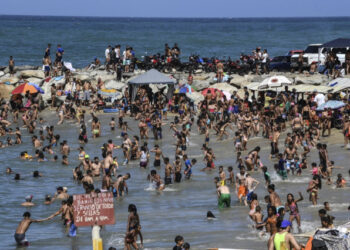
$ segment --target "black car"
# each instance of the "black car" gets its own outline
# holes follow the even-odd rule
[[[275,57],[270,61],[269,66],[270,71],[290,71],[291,67],[291,56],[287,56],[289,55],[285,56],[279,56]]]

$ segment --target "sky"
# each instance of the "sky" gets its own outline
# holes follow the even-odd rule
[[[304,17],[349,16],[350,4],[350,0],[339,0],[335,1],[323,0],[123,0],[48,0],[10,0],[1,2],[0,15],[33,15],[56,16],[89,16],[112,17],[210,17],[231,18],[254,17]]]

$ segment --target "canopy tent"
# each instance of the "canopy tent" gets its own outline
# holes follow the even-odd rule
[[[281,87],[283,86],[292,84],[292,83],[287,77],[283,76],[273,76],[265,79],[260,83],[258,88],[260,89],[269,88],[267,87],[274,88]]]
[[[350,79],[348,78],[337,78],[328,83],[328,86],[333,88],[333,90],[332,92],[336,93],[344,90],[350,88]]]
[[[350,39],[346,38],[338,38],[323,44],[319,47],[324,48],[345,48],[350,47]]]
[[[344,49],[342,48],[349,49],[350,47],[350,39],[348,38],[338,38],[331,41],[325,43],[321,45],[318,49],[318,61],[320,61],[321,55],[322,52],[324,48],[329,49]]]
[[[177,81],[174,79],[154,69],[152,69],[140,75],[135,77],[128,81],[129,89],[130,93],[131,91],[132,100],[134,100],[137,92],[137,87],[139,86],[153,84],[166,84],[169,86],[168,90],[167,97],[170,98],[174,90],[174,85]]]
[[[289,85],[289,90],[296,89],[296,92],[298,93],[302,93],[313,92],[316,88],[318,92],[326,94],[332,92],[333,92],[333,88],[328,86],[321,86],[307,85],[301,84],[303,85]],[[249,90],[256,91],[268,91],[281,92],[285,90],[285,88],[284,86],[280,87],[269,87],[262,89],[258,86],[262,83],[256,82],[252,82],[251,84],[247,85],[247,87]]]

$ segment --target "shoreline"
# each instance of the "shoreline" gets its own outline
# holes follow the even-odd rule
[[[260,82],[269,77],[277,75],[285,76],[293,82],[290,86],[303,84],[316,86],[325,85],[333,79],[319,73],[312,75],[307,73],[275,72],[260,75],[250,72],[244,75],[234,74],[226,75],[225,82],[217,83],[214,72],[207,73],[200,69],[193,72],[193,81],[192,86],[197,92],[209,87],[213,87],[228,92],[239,91],[250,84]],[[10,99],[12,90],[19,85],[25,82],[35,83],[45,91],[45,95],[53,83],[57,86],[64,86],[66,81],[65,75],[49,78],[45,77],[44,72],[40,66],[26,65],[22,66],[15,66],[15,72],[13,76],[9,75],[9,67],[0,66],[0,98]],[[74,79],[84,82],[89,81],[93,88],[97,88],[97,83],[100,78],[104,82],[107,89],[111,88],[115,89],[119,92],[124,91],[128,80],[147,71],[144,70],[136,70],[130,73],[123,73],[121,81],[116,81],[116,72],[107,72],[102,64],[98,69],[90,70],[83,68],[78,68],[73,72],[70,73],[70,82]],[[174,70],[170,72],[164,72],[164,74],[173,76],[177,80],[178,84],[182,85],[187,83],[188,72]],[[44,101],[46,102],[49,96],[45,96]],[[350,75],[345,75],[344,78],[350,78]],[[156,86],[153,87],[157,90]]]

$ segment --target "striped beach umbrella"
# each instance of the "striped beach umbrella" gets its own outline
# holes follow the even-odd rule
[[[24,83],[15,88],[11,93],[13,94],[11,95],[18,94],[23,94],[27,93],[27,91],[32,94],[40,92],[40,93],[44,93],[44,91],[37,85],[33,83]]]

